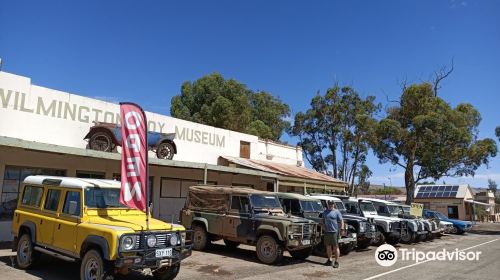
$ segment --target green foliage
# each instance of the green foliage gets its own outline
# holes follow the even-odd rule
[[[497,188],[497,184],[494,180],[490,179],[488,179],[488,189],[490,190],[496,195]]]
[[[331,173],[334,177],[349,182],[351,194],[354,190],[356,176],[360,179],[358,183],[365,184],[371,173],[365,163],[369,147],[368,140],[376,123],[373,116],[379,109],[379,105],[374,104],[375,97],[369,96],[365,99],[361,98],[355,90],[349,87],[340,87],[336,85],[328,89],[324,95],[317,94],[310,102],[311,108],[305,112],[300,112],[295,115],[294,125],[289,134],[299,137],[299,143],[307,160],[315,170],[325,173]]]
[[[288,118],[290,113],[289,106],[277,98],[266,92],[254,92],[249,89],[244,84],[232,79],[225,80],[223,76],[217,73],[212,74],[205,76],[193,82],[185,82],[181,87],[181,94],[173,97],[171,101],[171,115],[174,117],[217,127],[236,131],[256,135],[262,138],[278,141],[282,134],[290,125],[286,118]]]
[[[413,85],[405,89],[401,96],[399,106],[392,107],[387,109],[387,116],[378,123],[371,143],[376,155],[382,163],[389,162],[405,169],[405,185],[407,189],[407,203],[412,202],[415,184],[424,179],[431,178],[436,180],[444,176],[473,176],[477,168],[483,164],[487,164],[490,158],[496,156],[497,150],[495,142],[491,139],[478,139],[478,126],[481,120],[479,112],[470,104],[460,104],[453,108],[441,98],[435,96],[432,85],[425,83]]]

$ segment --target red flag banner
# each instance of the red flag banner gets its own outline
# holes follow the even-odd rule
[[[121,124],[122,146],[121,175],[121,183],[120,202],[126,206],[146,212],[147,198],[146,188],[147,186],[147,158],[148,154],[147,147],[147,122],[145,114],[141,107],[132,103],[120,103]]]

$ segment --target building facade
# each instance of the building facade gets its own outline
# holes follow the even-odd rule
[[[10,239],[10,223],[18,196],[19,186],[26,176],[37,174],[91,178],[120,179],[120,147],[114,152],[105,152],[90,150],[84,137],[94,122],[120,123],[119,105],[34,85],[29,78],[0,71],[0,241]],[[179,212],[184,203],[188,187],[195,184],[212,184],[242,186],[264,190],[305,193],[312,189],[316,192],[339,192],[344,190],[346,183],[308,169],[304,165],[301,148],[259,139],[255,136],[199,124],[153,113],[146,112],[149,131],[174,133],[177,153],[172,160],[160,160],[153,152],[149,152],[151,200],[153,204],[153,216],[168,221],[177,221]]]

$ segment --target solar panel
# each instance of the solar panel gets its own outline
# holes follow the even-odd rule
[[[456,197],[459,187],[460,186],[449,186],[439,185],[435,185],[433,186],[421,186],[418,191],[416,195],[416,198],[452,198]]]
[[[460,186],[452,186],[452,190],[450,191],[457,192],[459,188],[459,187]]]
[[[457,193],[457,191],[453,191],[455,192],[451,192],[450,197],[456,197]]]
[[[422,197],[422,193],[419,191],[416,196],[415,198],[421,198]]]
[[[445,186],[439,186],[438,189],[438,191],[444,191],[445,190]]]
[[[452,186],[445,186],[445,191],[452,191]]]
[[[433,192],[438,191],[438,186],[433,186],[432,189]]]

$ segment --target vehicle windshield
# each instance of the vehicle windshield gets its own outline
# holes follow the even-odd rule
[[[410,213],[410,207],[406,206],[402,206],[404,213],[405,214],[409,215]]]
[[[281,208],[281,205],[278,198],[276,196],[272,195],[260,195],[254,194],[250,196],[250,198],[252,207],[257,209],[262,208],[271,208],[269,209],[277,208]]]
[[[442,214],[443,213],[438,212],[434,212],[435,216],[439,219],[444,220],[448,218],[446,217]]]
[[[391,216],[393,216],[397,217],[402,211],[401,207],[397,205],[387,205],[387,207],[389,211]]]
[[[322,201],[316,200],[318,201],[300,201],[300,204],[304,212],[320,212],[324,211],[324,208],[321,202]]]
[[[341,213],[345,213],[346,211],[346,209],[344,205],[341,201],[335,201],[335,206]]]
[[[345,202],[344,204],[348,213],[355,214],[359,215],[361,212],[359,208],[359,206],[357,202],[353,202],[347,201],[349,202]]]
[[[120,203],[119,199],[120,195],[120,188],[110,188],[90,187],[86,187],[84,195],[84,204],[86,207],[103,209],[108,208],[128,208],[128,207]]]
[[[360,202],[359,205],[362,211],[365,212],[377,212],[374,206],[371,202]]]

